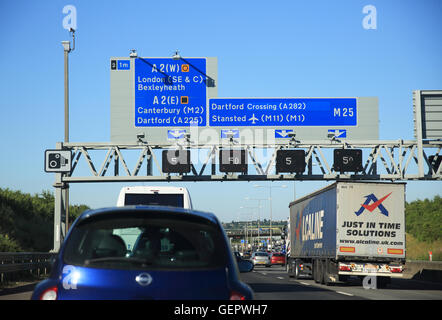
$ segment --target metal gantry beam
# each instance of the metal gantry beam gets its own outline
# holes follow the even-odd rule
[[[150,145],[146,143],[120,145],[109,143],[57,143],[56,150],[70,150],[72,154],[72,167],[69,173],[56,173],[55,185],[54,240],[54,252],[58,251],[66,235],[65,220],[68,203],[63,191],[72,183],[103,182],[170,182],[205,181],[232,181],[331,180],[386,180],[395,181],[418,180],[442,180],[441,155],[442,141],[427,141],[418,145],[416,141],[348,141],[342,142],[338,140],[301,142],[292,139],[285,145],[244,145],[232,143],[213,145],[197,145],[190,142],[172,145]],[[306,168],[303,173],[291,174],[277,174],[275,168],[277,152],[283,149],[304,149]],[[188,174],[164,173],[161,166],[161,151],[168,149],[191,150],[191,169]],[[219,152],[226,149],[246,149],[248,168],[247,174],[229,173],[219,172]],[[333,149],[363,149],[363,166],[360,172],[338,172],[334,170],[333,157]]]
[[[319,180],[442,180],[441,167],[436,168],[429,160],[430,155],[439,155],[442,147],[442,141],[425,141],[422,146],[422,153],[418,152],[419,147],[416,141],[393,140],[385,141],[331,141],[325,140],[304,142],[294,141],[288,142],[287,145],[242,145],[238,144],[200,145],[182,144],[184,145],[164,146],[143,144],[127,145],[117,145],[109,143],[66,143],[61,146],[65,150],[71,150],[73,154],[73,163],[71,173],[62,175],[62,182],[69,183],[94,182],[179,181],[234,181]],[[191,160],[191,172],[184,174],[172,174],[163,172],[161,166],[161,149],[188,149],[193,152]],[[305,161],[307,165],[305,172],[296,174],[276,174],[275,170],[276,154],[280,149],[305,149]],[[224,149],[245,149],[248,156],[248,173],[244,174],[219,172],[218,153]],[[333,149],[363,149],[363,170],[359,172],[338,172],[333,169]]]

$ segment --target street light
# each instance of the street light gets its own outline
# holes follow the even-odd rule
[[[259,247],[260,235],[260,208],[262,208],[261,203],[261,201],[268,200],[270,199],[266,198],[254,198],[246,197],[243,199],[248,200],[254,200],[258,201],[258,245]]]
[[[62,45],[64,50],[64,141],[65,143],[69,142],[69,79],[68,56],[75,48],[75,29],[71,28],[69,31],[72,37],[72,48],[70,41],[62,41]],[[63,190],[64,194],[65,220],[65,236],[67,235],[69,227],[69,185],[70,184],[66,183]]]
[[[251,210],[250,215],[252,219],[250,223],[251,226],[250,229],[251,238],[253,239],[253,228],[252,230],[253,224],[253,210],[252,212]],[[259,211],[259,207],[252,207],[240,206],[240,209],[258,209]],[[259,227],[258,228],[258,240],[259,238]],[[259,224],[257,225],[259,226]]]
[[[268,188],[270,193],[270,198],[269,196],[270,204],[270,247],[271,251],[273,248],[272,229],[272,188],[287,188],[287,186],[286,185],[278,186],[272,186],[270,183],[270,186],[253,185],[255,186],[253,187],[260,188]]]

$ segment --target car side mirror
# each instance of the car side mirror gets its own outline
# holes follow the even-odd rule
[[[240,259],[240,261],[238,258],[237,262],[240,273],[250,272],[252,271],[254,267],[253,263],[247,260]]]

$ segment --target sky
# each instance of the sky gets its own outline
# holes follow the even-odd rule
[[[384,140],[414,140],[413,125],[412,91],[420,89],[442,89],[442,41],[438,40],[442,31],[442,0],[412,1],[408,0],[264,1],[88,1],[0,1],[0,187],[35,194],[47,190],[53,191],[54,174],[44,172],[44,152],[64,140],[64,123],[63,40],[70,40],[69,32],[63,28],[64,6],[73,5],[76,10],[76,47],[69,57],[70,79],[70,142],[110,142],[110,57],[129,56],[130,50],[135,48],[141,57],[170,57],[177,49],[184,57],[218,57],[218,97],[353,97],[374,96],[379,98],[379,139]],[[331,182],[281,182],[195,182],[178,184],[189,189],[195,208],[214,213],[223,221],[256,219],[258,210],[243,207],[257,207],[259,202],[245,198],[268,198],[272,186],[272,216],[275,220],[288,218],[288,203]],[[115,206],[119,190],[129,183],[89,183],[70,185],[70,204],[88,204],[92,208]],[[429,198],[442,194],[442,181],[407,182],[407,201]],[[376,24],[367,29],[367,12],[362,11],[368,4],[376,9]],[[261,201],[260,219],[270,218],[270,201]],[[179,185],[170,183],[155,183],[155,185]],[[141,182],[129,185],[149,185]]]

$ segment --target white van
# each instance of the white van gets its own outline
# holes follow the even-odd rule
[[[120,192],[117,202],[117,206],[121,207],[127,205],[154,205],[178,207],[186,209],[191,209],[193,208],[188,189],[181,187],[133,186],[131,187],[123,187]],[[120,236],[124,241],[127,247],[128,255],[131,252],[140,232],[139,228],[126,228],[124,231],[120,230],[114,230],[114,234]]]
[[[188,209],[193,209],[191,199],[187,189],[183,187],[177,187],[137,186],[131,187],[123,187],[120,192],[117,202],[117,206],[134,205],[153,205],[170,206]]]

